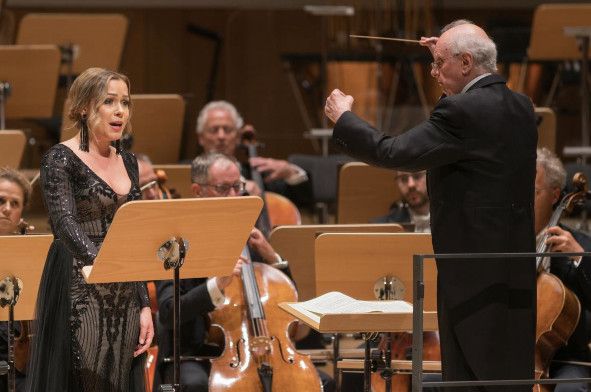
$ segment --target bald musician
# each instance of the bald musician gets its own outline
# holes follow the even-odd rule
[[[433,56],[431,73],[445,92],[427,120],[397,137],[391,137],[375,129],[351,112],[353,98],[338,90],[333,91],[326,101],[325,113],[335,124],[333,139],[346,153],[370,164],[413,172],[427,169],[433,247],[436,253],[529,252],[535,251],[534,216],[533,206],[537,133],[533,106],[529,98],[508,89],[503,79],[496,73],[496,47],[485,31],[468,21],[460,20],[445,26],[440,37],[422,38],[420,43],[429,48]],[[534,258],[484,260],[470,259],[437,260],[438,276],[438,312],[444,380],[532,379],[534,374],[534,352],[536,315],[535,296],[536,275]],[[457,388],[458,391],[531,391],[531,385]]]

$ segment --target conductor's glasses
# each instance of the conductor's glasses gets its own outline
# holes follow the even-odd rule
[[[439,71],[443,66],[446,61],[451,58],[459,55],[461,54],[457,53],[447,58],[439,58],[435,59],[435,61],[430,63],[432,71]]]
[[[246,183],[242,181],[232,184],[198,184],[204,187],[209,187],[213,189],[217,194],[225,196],[229,194],[232,189],[237,194],[243,194],[245,190]]]

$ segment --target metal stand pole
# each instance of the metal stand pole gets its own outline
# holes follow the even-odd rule
[[[173,384],[164,384],[160,386],[160,392],[178,392],[182,391],[182,386],[180,382],[180,269],[183,265],[186,253],[188,249],[188,243],[180,237],[175,237],[164,243],[160,248],[158,252],[158,257],[163,261],[165,270],[174,269],[173,283],[174,287],[173,315],[174,319],[173,334],[173,363],[174,371]]]

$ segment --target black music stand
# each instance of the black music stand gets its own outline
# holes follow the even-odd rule
[[[257,197],[227,197],[215,198],[137,201],[127,203],[118,210],[98,254],[92,266],[83,267],[82,271],[87,283],[100,283],[134,281],[167,280],[171,278],[169,269],[174,269],[174,383],[170,385],[161,385],[161,391],[181,391],[180,378],[180,269],[184,263],[183,278],[209,277],[231,274],[234,266],[243,249],[262,206],[262,200]]]

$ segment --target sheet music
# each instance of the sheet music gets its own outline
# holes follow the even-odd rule
[[[339,292],[330,292],[305,302],[298,303],[297,310],[303,309],[318,315],[329,314],[362,313],[378,312],[391,313],[403,313],[412,312],[412,305],[404,301],[397,300],[391,301],[362,301],[358,300]]]

